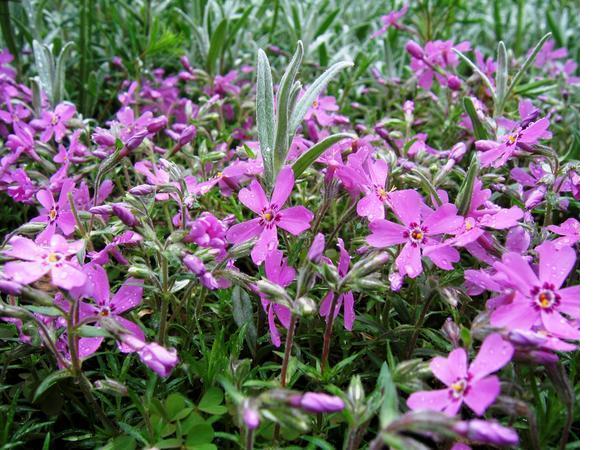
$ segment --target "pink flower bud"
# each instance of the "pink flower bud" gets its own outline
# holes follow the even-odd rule
[[[138,221],[129,208],[123,204],[112,204],[112,211],[122,222],[128,226],[133,227],[137,225]]]
[[[243,411],[243,420],[246,426],[250,430],[254,430],[259,426],[260,422],[260,416],[259,412],[255,409],[251,407],[245,407]]]
[[[406,44],[406,49],[409,54],[413,57],[417,59],[423,59],[424,57],[424,52],[421,46],[419,45],[415,42],[411,40]]]
[[[136,196],[142,196],[151,194],[155,192],[155,187],[151,185],[147,184],[144,184],[133,187],[129,191],[130,194]]]
[[[475,142],[475,146],[478,151],[482,151],[483,152],[494,149],[494,148],[498,147],[499,144],[497,142],[489,140],[479,140]]]
[[[128,150],[132,150],[140,146],[144,139],[147,135],[148,133],[145,129],[134,134],[127,140],[125,144],[125,148]]]
[[[138,353],[142,362],[161,377],[168,377],[178,362],[177,353],[175,349],[168,349],[156,343],[151,343],[144,346]]]
[[[98,145],[104,146],[111,147],[115,145],[116,141],[115,137],[107,130],[100,128],[96,128],[92,136],[93,141]]]
[[[450,156],[449,157],[455,161],[458,162],[463,158],[467,151],[467,147],[466,146],[463,142],[459,142],[453,146],[450,152]]]
[[[498,422],[475,419],[476,420],[458,422],[454,427],[454,431],[466,438],[481,443],[502,446],[511,445],[509,446],[517,445],[519,441],[518,435],[513,429],[502,426]]]
[[[544,199],[546,194],[546,190],[547,190],[546,186],[538,186],[530,193],[525,202],[525,207],[528,209],[532,209],[541,203]]]
[[[187,144],[191,142],[195,137],[197,131],[195,126],[191,125],[183,129],[179,137],[179,140],[178,145],[182,146]]]
[[[158,117],[151,120],[146,127],[149,133],[155,133],[163,129],[167,126],[168,122],[168,120],[166,116],[162,115]]]
[[[346,407],[344,401],[339,397],[321,393],[308,392],[304,394],[298,399],[292,400],[293,405],[299,407],[308,412],[315,413],[322,413],[337,412],[342,410]]]
[[[201,260],[197,257],[193,255],[189,254],[182,259],[187,268],[193,273],[198,276],[203,276],[206,272],[206,268]]]
[[[458,77],[454,75],[450,75],[447,80],[448,87],[452,90],[457,91],[461,89],[462,84],[459,78]]]
[[[325,243],[325,238],[322,233],[318,233],[315,237],[313,241],[309,250],[308,255],[309,260],[316,263],[320,261],[322,257],[324,249]]]

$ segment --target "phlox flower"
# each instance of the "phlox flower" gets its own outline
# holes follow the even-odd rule
[[[54,111],[43,111],[41,117],[42,118],[32,120],[31,125],[37,130],[41,130],[40,140],[43,142],[47,142],[54,136],[55,142],[61,142],[67,131],[66,127],[68,122],[76,113],[76,109],[73,104],[65,103],[60,103],[55,107]]]
[[[570,218],[565,221],[559,226],[553,225],[548,226],[547,229],[552,232],[563,237],[561,237],[551,241],[557,249],[559,249],[565,246],[572,246],[579,242],[580,238],[580,224],[578,220],[573,218]]]
[[[505,165],[508,160],[518,154],[520,150],[529,151],[541,139],[548,139],[553,135],[548,130],[550,124],[549,119],[545,117],[536,121],[526,118],[500,138],[498,142],[487,140],[480,140],[475,143],[477,148],[480,152],[479,158],[482,166],[487,167],[491,166],[498,167]]]
[[[352,330],[353,324],[355,320],[354,303],[354,297],[352,292],[346,292],[340,295],[336,299],[333,291],[329,291],[322,301],[320,307],[319,312],[321,316],[327,318],[332,306],[332,302],[335,302],[334,311],[334,319],[338,315],[342,306],[344,309],[344,325],[347,330]],[[346,249],[345,250],[344,241],[338,237],[339,259],[337,267],[338,274],[342,277],[348,273],[350,262],[350,256]]]
[[[348,123],[348,119],[335,113],[339,110],[335,97],[331,96],[320,96],[313,101],[304,118],[304,120],[309,120],[314,118],[321,127],[329,126],[335,123]]]
[[[391,27],[398,29],[400,29],[400,24],[397,22],[408,12],[408,6],[406,3],[401,9],[396,11],[392,11],[385,15],[381,17],[382,27],[376,31],[371,35],[371,39],[381,36],[383,34]]]
[[[427,206],[418,192],[412,189],[394,192],[389,201],[393,211],[402,223],[396,223],[386,220],[376,220],[368,224],[372,234],[366,237],[367,243],[373,247],[384,248],[400,244],[404,244],[396,260],[396,266],[400,275],[407,275],[412,279],[422,273],[422,257],[426,256],[432,260],[435,265],[445,270],[452,270],[452,263],[459,261],[459,253],[453,248],[449,246],[439,246],[441,235],[457,233],[463,223],[463,218],[457,215],[457,209],[454,205],[446,203],[434,210]]]
[[[85,283],[87,278],[79,265],[70,257],[85,248],[82,240],[71,242],[67,242],[65,238],[59,235],[53,235],[46,244],[38,244],[31,240],[20,236],[13,237],[9,242],[11,247],[3,252],[4,255],[19,259],[22,261],[12,261],[5,264],[4,269],[4,274],[16,282],[23,284],[30,284],[40,279],[47,274],[51,274],[51,283],[60,288],[69,290]]]
[[[283,287],[289,286],[295,278],[296,273],[293,267],[287,265],[287,258],[283,258],[283,253],[279,250],[273,250],[268,256],[265,262],[265,273],[268,280]],[[272,344],[278,347],[281,345],[280,335],[275,322],[275,318],[288,330],[291,323],[291,311],[286,306],[272,302],[261,294],[261,304],[267,315]]]
[[[500,334],[490,334],[483,342],[478,354],[469,366],[466,349],[458,348],[449,353],[448,358],[436,357],[430,362],[430,369],[436,377],[448,387],[440,390],[424,391],[412,393],[406,402],[411,410],[433,410],[443,412],[451,416],[455,416],[461,408],[463,402],[480,417],[494,401],[500,393],[500,382],[496,375],[490,375],[505,366],[512,358],[514,350],[511,344],[503,340]]]
[[[75,184],[71,179],[67,179],[63,184],[60,192],[58,201],[55,201],[54,197],[51,191],[46,189],[38,191],[36,197],[42,206],[39,216],[35,217],[31,222],[42,222],[46,223],[46,228],[38,235],[37,242],[43,242],[47,241],[55,234],[58,227],[65,237],[69,237],[74,231],[76,224],[76,220],[71,210],[68,196],[69,192],[73,191]]]
[[[82,303],[86,309],[86,319],[91,322],[93,318],[97,318],[98,326],[102,326],[100,321],[105,318],[111,318],[139,339],[144,339],[144,333],[138,325],[122,316],[128,311],[138,306],[142,302],[143,288],[143,280],[128,277],[114,295],[110,291],[110,287],[107,273],[103,267],[94,263],[90,263],[82,268],[88,279],[84,286],[73,288],[71,294],[77,298],[93,298],[93,303]],[[120,350],[125,353],[133,352],[133,349],[120,342],[118,344]],[[93,337],[97,349],[103,341],[103,337]]]
[[[537,325],[557,336],[566,339],[579,339],[579,330],[565,318],[563,314],[575,320],[579,320],[579,286],[572,286],[560,289],[576,262],[577,256],[575,251],[570,247],[562,247],[557,249],[552,242],[547,241],[536,248],[539,258],[537,270],[533,270],[528,260],[521,255],[514,253],[503,254],[502,262],[495,263],[494,267],[500,275],[496,277],[504,285],[509,287],[513,291],[512,301],[499,307],[492,312],[491,319],[491,325],[498,327],[528,330]]]
[[[238,197],[241,202],[260,217],[232,226],[227,233],[227,240],[234,244],[245,242],[255,237],[259,237],[251,252],[251,257],[255,264],[260,265],[265,259],[268,253],[277,248],[278,243],[277,228],[281,228],[297,236],[310,227],[310,222],[313,218],[312,212],[302,206],[298,206],[282,209],[292,191],[294,184],[294,175],[291,167],[286,166],[278,174],[271,199],[268,199],[261,185],[255,179],[251,182],[249,187],[241,190]]]

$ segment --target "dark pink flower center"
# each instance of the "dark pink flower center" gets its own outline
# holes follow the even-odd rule
[[[55,126],[56,124],[57,126],[58,120],[59,120],[57,115],[56,114],[52,114],[51,119],[51,125]]]
[[[52,208],[49,212],[48,217],[49,215],[49,220],[52,222],[56,220],[58,216],[58,213],[56,209],[54,208]]]
[[[110,307],[106,306],[105,306],[100,309],[99,314],[102,317],[106,317],[110,316],[111,311]]]
[[[533,302],[533,306],[537,309],[543,311],[551,311],[555,309],[560,303],[561,296],[556,292],[555,287],[553,284],[546,282],[545,281],[541,287],[537,286],[531,290],[531,295]]]
[[[278,210],[278,205],[273,204],[268,207],[263,208],[260,214],[260,219],[259,224],[264,227],[269,228],[276,226],[276,223],[280,221],[281,215]]]
[[[412,222],[414,223],[410,223],[408,229],[404,231],[404,237],[408,239],[411,244],[416,247],[420,244],[425,244],[427,241],[426,233],[428,232],[427,227],[421,226],[419,224]]]

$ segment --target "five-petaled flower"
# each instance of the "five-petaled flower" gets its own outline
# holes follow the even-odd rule
[[[234,244],[245,242],[257,236],[260,236],[251,253],[252,259],[259,266],[265,259],[268,253],[277,248],[278,243],[277,228],[281,228],[296,236],[309,228],[313,215],[309,210],[302,206],[298,206],[282,209],[290,195],[294,185],[294,173],[288,165],[282,169],[277,177],[271,198],[268,199],[261,185],[256,180],[252,181],[249,187],[242,189],[239,193],[239,200],[247,207],[257,214],[257,218],[234,225],[227,231],[227,239]]]
[[[436,377],[445,384],[446,388],[439,390],[414,392],[407,400],[407,405],[413,410],[431,410],[440,411],[452,416],[456,415],[464,402],[478,415],[482,415],[500,393],[500,382],[496,375],[489,375],[505,366],[512,358],[514,350],[511,344],[503,340],[500,334],[491,334],[485,339],[477,356],[469,367],[466,349],[458,348],[449,353],[448,358],[436,357],[430,362],[430,369]]]

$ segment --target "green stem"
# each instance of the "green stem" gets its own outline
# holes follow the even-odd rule
[[[428,297],[423,307],[420,315],[411,338],[409,345],[407,349],[406,359],[410,359],[414,350],[419,333],[422,327],[425,320],[426,315],[430,307],[433,300],[434,295],[433,291]]]

